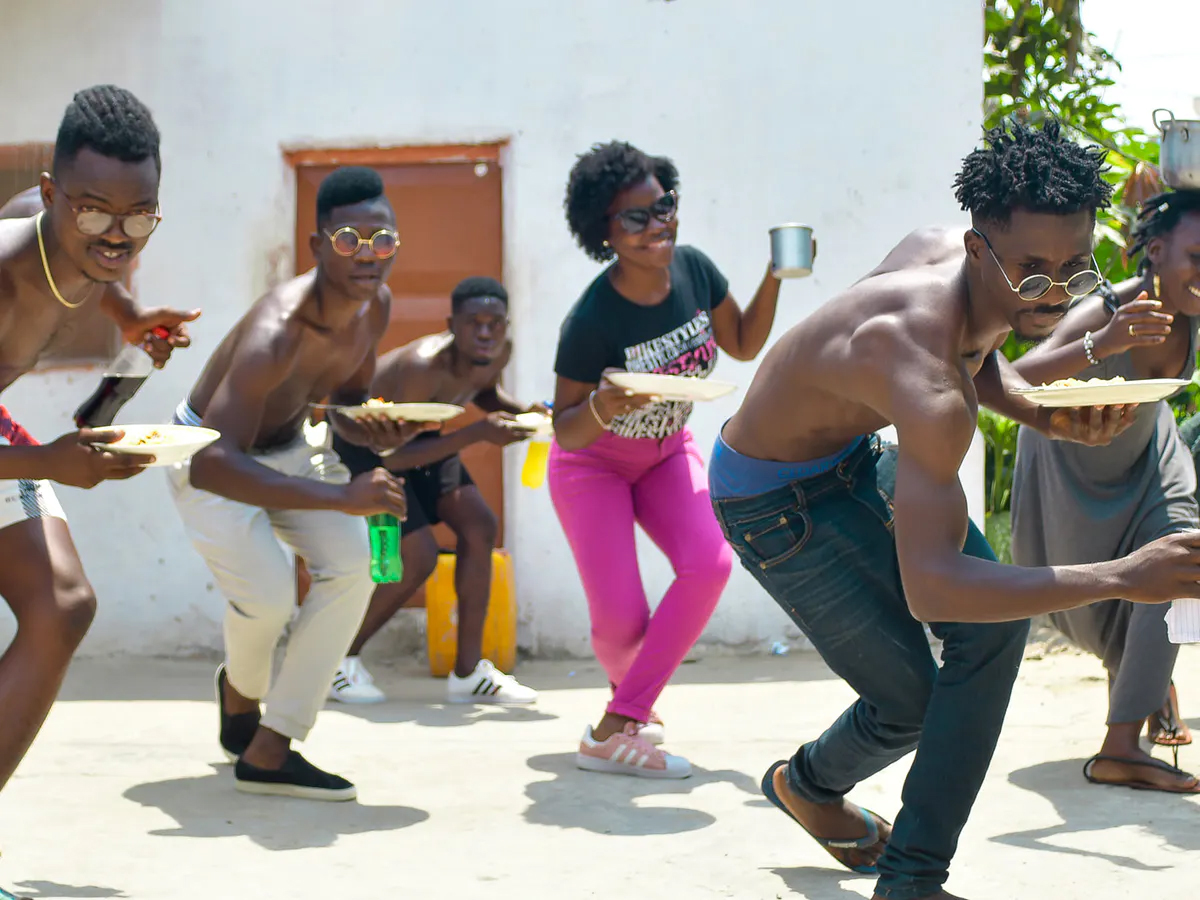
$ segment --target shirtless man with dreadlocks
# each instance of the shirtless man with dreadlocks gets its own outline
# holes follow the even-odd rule
[[[1102,448],[1053,441],[1031,429],[1020,430],[1012,498],[1013,561],[1022,566],[1068,565],[1117,559],[1164,536],[1200,528],[1194,463],[1167,401],[1139,406],[1131,427]],[[1147,200],[1130,236],[1129,257],[1139,258],[1137,275],[1113,287],[1105,285],[1073,306],[1054,335],[1018,360],[1013,368],[1030,383],[1045,383],[1064,378],[1190,378],[1195,370],[1200,312],[1200,192],[1180,190]],[[1151,742],[1176,748],[1191,741],[1171,680],[1179,645],[1169,642],[1164,617],[1168,607],[1133,603],[1125,599],[1103,599],[1096,603],[1050,614],[1054,623],[1071,641],[1101,659],[1109,675],[1109,708],[1106,737],[1099,751],[1085,764],[1084,775],[1090,782],[1182,793],[1200,793],[1199,779],[1151,756],[1138,746],[1143,728]]]
[[[1108,204],[1111,188],[1102,177],[1104,150],[1076,145],[1052,122],[1040,129],[1017,124],[989,132],[987,147],[968,154],[957,179],[957,198],[971,216],[971,229],[919,231],[904,240],[877,268],[783,336],[765,358],[739,410],[723,428],[710,464],[710,487],[718,519],[737,556],[860,697],[832,727],[764,774],[763,793],[851,870],[879,876],[874,900],[949,900],[942,884],[994,751],[1024,649],[1029,616],[1078,607],[1116,596],[1148,604],[1195,595],[1200,577],[1200,535],[1168,535],[1112,562],[1026,569],[997,563],[982,535],[970,523],[958,472],[976,430],[977,407],[982,403],[1049,437],[1105,444],[1134,419],[1130,409],[1049,411],[1012,393],[1026,384],[997,350],[1010,332],[1034,339],[1050,336],[1072,295],[1092,292],[1101,279],[1091,263],[1095,212]],[[846,800],[854,785],[915,750],[895,826]],[[895,424],[900,448],[881,451],[875,432]],[[922,621],[944,642],[941,668],[932,655]]]

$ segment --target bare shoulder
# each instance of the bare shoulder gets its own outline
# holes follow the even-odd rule
[[[17,251],[30,235],[30,227],[28,218],[0,218],[0,268]]]
[[[906,269],[940,265],[953,261],[962,261],[965,252],[963,239],[964,231],[963,227],[941,226],[925,226],[909,233],[889,252],[882,262],[864,276],[862,281],[881,274]]]
[[[0,219],[17,219],[30,217],[45,208],[42,201],[40,187],[34,186],[15,195],[2,205],[0,205]]]

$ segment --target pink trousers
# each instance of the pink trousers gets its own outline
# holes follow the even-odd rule
[[[606,434],[582,451],[568,451],[552,445],[548,476],[552,500],[574,556],[589,606],[593,649],[616,691],[607,711],[646,723],[654,703],[705,627],[731,574],[732,555],[712,512],[703,460],[688,429],[665,439],[632,439]],[[640,574],[635,545],[635,522],[670,560],[676,577],[652,615]]]

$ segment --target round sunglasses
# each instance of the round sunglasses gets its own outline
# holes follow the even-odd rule
[[[611,218],[617,220],[628,234],[638,234],[646,230],[653,219],[665,224],[670,223],[676,216],[678,209],[678,196],[675,190],[670,190],[656,200],[650,206],[629,208],[612,214]]]
[[[395,255],[400,244],[398,232],[382,228],[367,238],[363,237],[354,227],[344,226],[331,233],[325,232],[335,253],[344,257],[355,256],[363,245],[368,246],[372,254],[379,259],[388,259]]]
[[[983,239],[992,257],[1011,290],[1023,300],[1033,302],[1043,298],[1054,286],[1063,287],[1064,291],[1073,299],[1093,293],[1103,280],[1103,276],[1099,273],[1094,254],[1092,258],[1093,268],[1081,271],[1062,282],[1056,282],[1050,276],[1043,274],[1033,274],[1022,279],[1017,285],[1013,284],[1000,262],[986,235],[974,228],[972,230]]]
[[[150,236],[161,221],[162,217],[159,211],[153,213],[139,212],[124,214],[117,214],[80,205],[73,201],[65,192],[61,192],[67,205],[75,215],[76,227],[81,233],[90,237],[95,237],[109,232],[115,223],[119,223],[121,231],[129,238],[137,240],[144,239]]]

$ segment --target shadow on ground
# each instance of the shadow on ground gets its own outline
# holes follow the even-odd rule
[[[862,900],[864,893],[843,887],[844,883],[853,883],[867,889],[865,896],[869,896],[877,876],[871,875],[862,875],[844,870],[804,866],[800,867],[776,868],[768,870],[780,878],[791,892],[806,900]]]
[[[60,884],[53,882],[37,880],[19,882],[16,886],[20,891],[20,896],[32,900],[37,900],[53,898],[77,898],[81,900],[88,898],[125,898],[130,896],[118,889],[94,886],[77,886]]]
[[[250,796],[235,792],[231,766],[213,766],[212,774],[135,785],[123,794],[126,799],[144,806],[158,809],[177,823],[177,827],[150,831],[154,836],[205,838],[246,837],[263,848],[275,851],[308,849],[332,846],[343,835],[382,831],[395,831],[418,824],[429,818],[427,811],[403,806],[364,806],[355,802],[319,804],[288,798]]]
[[[558,716],[540,711],[535,707],[434,703],[427,705],[414,705],[408,702],[391,701],[379,704],[365,705],[329,705],[327,709],[334,709],[343,714],[375,723],[386,724],[411,723],[421,727],[438,728],[470,726],[485,723],[524,723],[557,720]]]
[[[638,803],[644,799],[685,795],[702,786],[726,782],[747,794],[759,795],[758,783],[745,773],[731,770],[710,771],[694,766],[692,777],[681,780],[657,780],[582,771],[576,767],[574,752],[533,756],[527,762],[533,770],[554,775],[553,779],[529,783],[525,792],[531,803],[523,815],[529,823],[567,829],[576,828],[604,835],[633,836],[676,834],[699,830],[715,823],[716,817],[696,809],[660,805],[656,802]]]
[[[1083,759],[1046,762],[1010,773],[1009,780],[1013,785],[1040,795],[1051,802],[1063,822],[1059,825],[996,836],[991,841],[1028,849],[1101,859],[1120,867],[1144,871],[1157,871],[1173,867],[1152,865],[1130,857],[1082,849],[1049,842],[1053,838],[1133,826],[1157,835],[1168,845],[1186,851],[1200,851],[1200,808],[1194,798],[1155,792],[1142,792],[1120,787],[1091,785],[1082,776]]]

